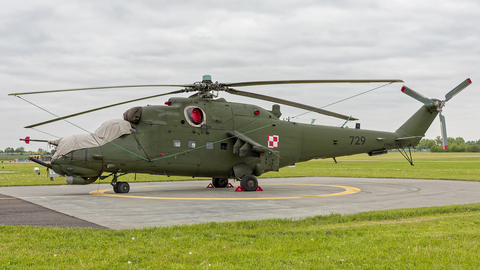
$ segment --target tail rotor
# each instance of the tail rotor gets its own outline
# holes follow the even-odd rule
[[[445,95],[445,102],[449,101],[452,98],[472,83],[471,79],[468,78],[460,84]]]
[[[411,97],[421,102],[426,105],[431,105],[432,109],[436,109],[439,113],[440,122],[441,126],[442,137],[442,141],[444,149],[448,149],[448,145],[446,127],[446,123],[445,118],[442,113],[442,110],[445,105],[445,103],[451,99],[460,92],[472,83],[471,79],[467,79],[461,83],[446,94],[444,100],[432,99],[428,98],[417,92],[405,86],[403,86],[401,91]]]
[[[448,149],[448,142],[447,138],[446,125],[445,118],[441,112],[440,112],[439,116],[440,120],[441,133],[442,137],[443,148],[446,149]]]

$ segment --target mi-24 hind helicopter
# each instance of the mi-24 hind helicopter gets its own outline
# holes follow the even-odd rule
[[[68,136],[49,142],[57,147],[50,164],[34,159],[38,163],[53,170],[58,174],[66,176],[68,184],[85,185],[113,175],[112,185],[115,193],[126,193],[130,191],[129,183],[118,181],[120,176],[130,173],[139,173],[201,177],[212,177],[212,185],[217,188],[227,187],[229,179],[240,180],[240,186],[246,191],[256,191],[258,186],[257,176],[269,171],[277,171],[282,167],[317,158],[330,158],[367,152],[370,156],[388,153],[388,149],[403,149],[405,158],[412,162],[405,149],[417,145],[439,112],[444,146],[447,147],[445,119],[441,113],[445,103],[471,83],[469,78],[447,93],[444,100],[430,99],[404,86],[401,91],[423,103],[422,107],[394,132],[386,132],[298,123],[280,120],[281,112],[279,103],[347,120],[358,119],[306,105],[269,96],[237,90],[232,88],[259,85],[313,83],[334,83],[403,82],[399,80],[318,80],[264,81],[232,83],[214,83],[209,75],[205,75],[200,83],[181,85],[143,85],[73,89],[9,94],[16,96],[45,93],[133,87],[181,87],[181,90],[149,96],[65,116],[26,127],[30,128],[87,113],[131,102],[167,95],[189,92],[195,92],[188,98],[171,97],[164,105],[134,107],[124,113],[124,119],[107,121],[93,133]],[[270,111],[255,105],[228,102],[222,98],[217,98],[220,91],[275,103]],[[26,142],[43,140],[31,140],[27,137]]]

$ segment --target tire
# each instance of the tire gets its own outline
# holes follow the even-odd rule
[[[258,181],[256,177],[252,175],[246,175],[244,176],[243,176],[240,182],[240,184],[244,191],[256,191],[256,190],[258,186]]]
[[[223,188],[227,187],[228,183],[228,178],[213,178],[212,181],[213,186],[216,188]]]
[[[117,185],[118,193],[128,193],[130,189],[130,187],[128,183],[126,182],[118,182]]]

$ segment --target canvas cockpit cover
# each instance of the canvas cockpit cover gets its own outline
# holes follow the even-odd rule
[[[123,115],[125,120],[135,124],[138,124],[140,121],[142,113],[142,107],[133,107],[125,112]]]
[[[72,151],[87,148],[94,147],[98,147],[103,145],[123,135],[132,133],[130,122],[120,119],[112,119],[104,123],[92,134],[80,134],[70,135],[66,136],[54,141],[49,141],[50,144],[57,145],[55,153],[51,159],[55,159]]]

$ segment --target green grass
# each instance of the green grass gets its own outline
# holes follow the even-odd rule
[[[129,230],[67,229],[44,227],[0,226],[0,269],[48,268],[73,269],[250,269],[402,269],[410,268],[423,269],[477,269],[480,265],[478,258],[480,238],[478,231],[480,223],[480,203],[460,206],[435,207],[368,212],[349,215],[332,214],[294,221],[283,219],[222,223],[210,223],[187,226],[177,226],[162,228],[150,228]]]
[[[415,160],[414,156],[414,166],[410,165],[406,160],[399,160],[393,159],[379,160],[378,158],[367,160],[360,156],[352,156],[349,161],[347,157],[337,159],[338,163],[334,163],[333,160],[314,160],[307,162],[297,164],[294,168],[287,167],[282,169],[278,172],[271,172],[267,173],[262,177],[297,177],[308,176],[353,177],[388,178],[407,178],[430,179],[461,180],[480,181],[480,158],[456,157],[457,160]]]
[[[475,153],[463,152],[459,153],[451,152],[438,152],[434,153],[428,152],[412,152],[414,163],[419,162],[428,162],[437,161],[446,162],[459,161],[480,162],[480,153]],[[390,162],[407,162],[402,155],[398,152],[391,152],[384,155],[373,156],[369,156],[366,154],[361,154],[349,156],[345,156],[337,158],[337,160],[344,160],[367,161]]]
[[[244,269],[456,269],[479,269],[480,235],[478,231],[480,224],[480,203],[475,204],[366,212],[349,215],[334,214],[297,220],[277,219],[238,222],[210,223],[192,225],[124,230],[70,229],[46,227],[0,226],[0,269]],[[316,176],[422,178],[433,179],[480,180],[480,155],[472,153],[414,153],[415,166],[410,166],[398,152],[376,157],[359,155],[338,158],[338,165],[331,160],[315,160],[297,164],[295,168],[284,168],[277,172],[266,173],[264,177]],[[33,171],[34,164],[5,164],[5,171],[19,171],[15,173],[0,173],[0,185],[63,184],[65,178],[57,178],[52,183],[42,169],[42,176],[37,176]],[[163,177],[138,174],[137,181],[187,180],[192,178]]]
[[[4,169],[0,170],[0,186],[21,186],[44,185],[62,185],[66,184],[66,177],[54,177],[52,182],[47,172],[46,168],[34,163],[27,163],[23,162],[15,163],[14,162],[10,163],[4,163]],[[206,178],[178,177],[172,177],[143,174],[137,174],[137,181],[147,182],[168,181],[182,181],[191,180],[208,179]],[[135,178],[135,174],[130,174],[119,178],[123,181],[133,182]],[[111,177],[104,180],[97,180],[96,183],[111,183]],[[33,171],[35,167],[39,167],[40,171],[40,175],[39,175]]]
[[[296,164],[294,168],[287,167],[281,168],[279,172],[269,172],[260,177],[295,177],[318,176],[341,177],[363,177],[386,178],[405,178],[438,179],[459,180],[480,181],[480,153],[433,153],[413,152],[414,166],[407,162],[400,153],[390,153],[386,155],[371,157],[365,154],[337,158],[338,163],[334,163],[333,159],[320,159]],[[0,186],[39,185],[51,185],[66,184],[64,177],[58,177],[51,181],[46,172],[45,168],[33,163],[11,163],[5,162],[3,171],[6,173],[0,173]],[[144,174],[137,174],[136,181],[146,182],[159,181],[175,181],[209,179],[205,178],[180,177],[174,176],[169,177]],[[133,182],[135,178],[134,173],[119,178],[123,181]],[[33,172],[33,167],[40,167],[41,172],[40,176]],[[111,177],[104,180],[97,180],[98,183],[110,183]],[[14,173],[5,171],[15,171]]]

